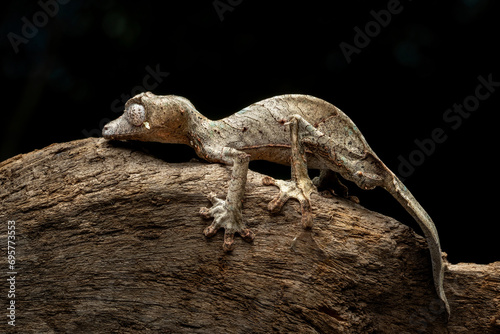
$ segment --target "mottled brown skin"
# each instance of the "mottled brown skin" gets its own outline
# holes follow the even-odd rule
[[[224,249],[229,252],[234,246],[234,234],[238,233],[247,241],[253,240],[254,235],[245,225],[242,218],[241,205],[243,199],[249,160],[263,160],[292,166],[292,181],[284,181],[265,178],[265,184],[280,186],[280,195],[269,204],[269,210],[278,211],[291,198],[296,198],[302,206],[304,227],[310,227],[313,219],[310,202],[310,193],[315,189],[307,174],[307,168],[332,171],[353,182],[363,189],[372,189],[379,186],[390,192],[417,221],[424,232],[431,254],[435,288],[449,316],[450,309],[443,289],[444,265],[437,231],[432,220],[403,184],[383,163],[371,149],[355,125],[342,111],[326,101],[308,95],[281,95],[258,102],[226,118],[216,121],[210,120],[200,114],[187,99],[176,96],[157,96],[148,92],[135,96],[126,103],[124,115],[106,125],[103,130],[103,136],[108,139],[149,141],[186,144],[194,148],[198,156],[210,162],[232,165],[232,177],[225,200],[218,199],[212,193],[209,198],[214,206],[210,208],[201,208],[200,213],[207,218],[214,218],[213,223],[204,232],[206,236],[212,236],[221,228],[225,228]]]

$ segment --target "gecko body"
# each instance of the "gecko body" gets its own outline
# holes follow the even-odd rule
[[[387,190],[415,219],[423,231],[430,250],[436,291],[448,315],[450,311],[443,287],[444,265],[437,231],[430,217],[403,184],[376,155],[354,123],[340,109],[325,101],[311,96],[295,94],[278,96],[255,103],[230,116],[217,121],[211,120],[200,114],[187,99],[174,95],[160,96],[147,92],[135,96],[126,102],[124,114],[104,127],[103,136],[108,139],[149,141],[186,144],[192,147],[200,157],[210,162],[227,164],[233,166],[231,179],[226,199],[222,200],[212,194],[208,197],[212,203],[212,208],[202,208],[199,213],[206,218],[213,218],[213,223],[204,230],[205,236],[212,236],[221,228],[225,228],[224,248],[227,252],[233,249],[235,232],[246,240],[253,240],[255,234],[245,226],[241,212],[249,160],[263,160],[292,166],[292,181],[277,180],[267,177],[263,180],[264,184],[279,186],[280,194],[268,204],[271,211],[279,211],[289,198],[295,198],[300,202],[302,210],[302,222],[305,227],[311,227],[313,219],[310,196],[316,185],[326,184],[331,178],[344,189],[335,175],[339,174],[344,178],[353,182],[363,189],[372,189],[378,186]],[[322,172],[315,184],[308,178],[307,169],[318,169]]]

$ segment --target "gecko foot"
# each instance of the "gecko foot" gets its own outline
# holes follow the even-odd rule
[[[275,180],[274,178],[267,176],[262,179],[262,183],[268,186],[270,185],[277,186],[280,190],[279,194],[268,204],[268,208],[271,212],[275,213],[280,211],[285,203],[291,198],[298,200],[301,206],[302,216],[302,226],[307,229],[312,228],[313,218],[312,208],[310,202],[310,195],[314,188],[311,183],[310,187],[301,187],[294,181]]]
[[[211,193],[208,197],[212,204],[211,208],[202,207],[200,210],[200,215],[206,219],[214,219],[211,225],[204,229],[204,235],[207,237],[213,237],[221,227],[225,229],[223,249],[227,252],[234,250],[234,236],[237,232],[245,241],[249,242],[254,239],[255,235],[251,230],[247,228],[243,222],[241,211],[241,208],[237,208],[230,205],[224,200],[217,198],[215,194]]]
[[[331,193],[347,199],[357,204],[361,203],[360,202],[359,198],[356,196],[349,195],[349,191],[347,186],[343,184],[336,173],[330,170],[321,170],[320,176],[314,178],[312,182],[316,186],[319,191],[325,190]]]

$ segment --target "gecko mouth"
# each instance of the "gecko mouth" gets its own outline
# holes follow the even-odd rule
[[[111,140],[128,140],[132,138],[131,134],[118,134],[110,133],[110,131],[109,129],[103,128],[102,132],[102,136],[106,139]]]
[[[102,135],[105,139],[116,140],[124,139],[128,136],[125,134],[117,134],[114,128],[107,125],[102,129]]]
[[[119,140],[130,139],[131,135],[133,135],[135,128],[127,122],[123,117],[121,117],[108,123],[103,127],[102,132],[102,136],[107,139],[114,139]]]

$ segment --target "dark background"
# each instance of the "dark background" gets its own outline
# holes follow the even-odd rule
[[[500,260],[497,241],[499,220],[495,212],[497,180],[496,122],[499,109],[500,87],[454,130],[443,118],[446,111],[475,93],[479,75],[499,82],[499,4],[491,0],[455,0],[440,4],[430,1],[400,1],[399,14],[393,14],[389,23],[378,32],[374,29],[368,45],[351,55],[349,64],[338,45],[343,42],[354,46],[355,27],[365,31],[365,25],[374,19],[371,11],[379,12],[395,1],[308,2],[231,0],[194,2],[190,1],[162,1],[70,0],[58,5],[58,11],[44,22],[43,6],[36,1],[4,2],[1,15],[2,121],[0,125],[0,161],[50,144],[100,135],[100,130],[107,121],[118,117],[122,98],[138,92],[148,72],[147,67],[169,73],[152,89],[155,94],[176,94],[190,99],[200,112],[211,118],[222,118],[264,98],[286,93],[302,93],[317,96],[336,105],[352,118],[379,157],[397,174],[401,157],[408,158],[418,150],[415,140],[430,140],[433,129],[442,128],[447,137],[444,142],[435,144],[433,153],[419,156],[424,158],[405,179],[405,183],[432,217],[440,233],[443,250],[449,254],[449,261],[487,263]],[[356,191],[364,206],[396,218],[420,231],[409,215],[384,190]],[[196,155],[188,146],[140,144],[144,148],[168,161],[185,161]],[[13,34],[23,37],[23,25],[38,19],[40,28],[15,49],[11,41]],[[286,177],[289,170],[253,161],[251,168]]]

